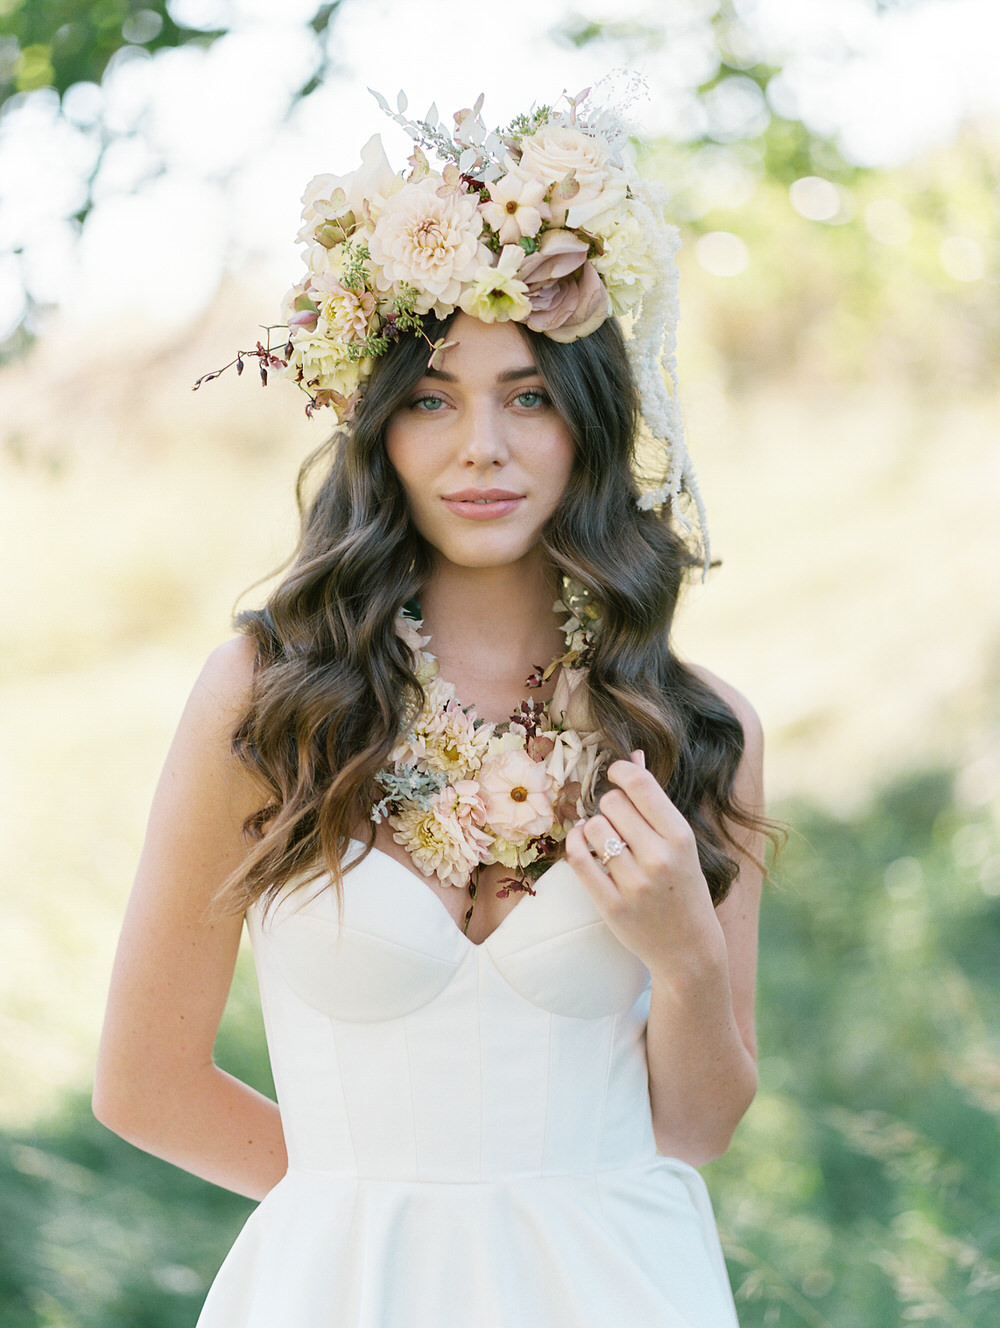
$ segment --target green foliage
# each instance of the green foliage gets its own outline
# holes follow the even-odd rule
[[[816,381],[871,377],[879,371],[918,392],[992,385],[1000,344],[1000,303],[994,298],[1000,265],[993,218],[1000,179],[995,137],[971,127],[946,149],[894,170],[847,170],[827,161],[815,140],[803,140],[801,126],[772,122],[762,139],[734,144],[704,144],[692,150],[662,143],[650,151],[645,168],[668,184],[673,212],[687,239],[681,258],[686,293],[695,288],[705,344],[714,349],[723,386],[730,390],[771,377],[808,374]],[[699,237],[718,232],[738,237],[746,249],[744,270],[723,277],[696,270]],[[796,208],[793,186],[804,179],[831,192],[836,210],[822,220],[806,216]]]
[[[1000,1053],[988,1030],[999,1026],[1000,998],[995,981],[1000,948],[1000,865],[996,828],[984,809],[967,811],[957,805],[950,777],[930,773],[887,789],[865,816],[843,822],[806,808],[789,810],[794,829],[777,888],[768,895],[763,915],[760,1002],[762,1090],[731,1151],[711,1171],[745,1328],[777,1323],[793,1328],[916,1321],[959,1328],[988,1328],[994,1323],[1000,1279]]]

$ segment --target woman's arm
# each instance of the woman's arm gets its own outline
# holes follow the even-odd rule
[[[261,802],[261,792],[230,752],[230,736],[245,708],[253,671],[253,644],[244,637],[228,642],[210,656],[185,709],[154,798],[147,836],[126,914],[114,967],[92,1101],[97,1119],[134,1144],[215,1183],[259,1199],[284,1175],[287,1163],[277,1105],[219,1069],[212,1060],[213,1044],[231,983],[243,918],[211,911],[217,890],[245,853],[242,822]]]
[[[763,842],[760,834],[738,834],[740,870],[725,901],[715,910],[699,863],[694,832],[635,754],[632,762],[615,762],[607,774],[618,787],[601,798],[600,813],[572,831],[566,842],[568,859],[589,889],[612,931],[651,969],[652,989],[647,1045],[654,1130],[659,1151],[699,1166],[723,1153],[757,1086],[754,1001]],[[749,812],[761,814],[762,735],[756,714],[743,698],[713,678],[710,682],[734,708],[744,727],[745,749],[736,780],[735,797]],[[629,846],[602,871],[594,857],[612,836]]]

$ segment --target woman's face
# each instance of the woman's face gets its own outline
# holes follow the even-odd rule
[[[460,313],[447,330],[448,343],[440,370],[428,370],[389,419],[386,430],[387,454],[401,481],[415,526],[440,559],[465,568],[511,565],[530,556],[537,545],[541,530],[559,503],[571,473],[574,451],[568,428],[551,403],[525,338],[512,323],[486,324]]]

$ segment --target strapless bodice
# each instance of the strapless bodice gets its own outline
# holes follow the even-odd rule
[[[374,851],[345,876],[342,901],[321,881],[284,893],[269,912],[257,905],[248,918],[289,1159],[289,1171],[250,1218],[208,1294],[198,1328],[465,1328],[736,1328],[733,1303],[705,1186],[690,1165],[655,1154],[644,1051],[649,979],[643,965],[614,938],[568,863],[553,866],[480,946],[467,939],[427,883],[387,854]]]
[[[615,939],[567,862],[556,862],[480,946],[468,941],[437,896],[412,871],[377,849],[344,876],[342,904],[322,880],[286,894],[267,914],[256,908],[249,920],[291,1164],[378,1176],[478,1180],[502,1175],[591,1170],[627,1165],[655,1154],[649,1114],[644,1043],[648,975],[642,963]]]

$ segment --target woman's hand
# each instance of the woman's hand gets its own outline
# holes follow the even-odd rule
[[[567,858],[590,893],[610,929],[626,947],[642,959],[652,973],[674,974],[692,964],[706,949],[717,953],[723,936],[700,865],[694,831],[645,766],[643,753],[636,751],[630,761],[615,761],[608,769],[608,779],[617,786],[600,797],[599,813],[574,827],[566,839]],[[608,856],[617,843],[624,845],[620,853]]]
[[[607,773],[615,787],[601,798],[599,813],[575,827],[566,838],[567,859],[590,893],[610,929],[651,971],[651,991],[646,1040],[652,1122],[658,1151],[699,1166],[724,1152],[756,1089],[756,1043],[754,1025],[754,995],[763,846],[760,835],[737,828],[732,851],[740,869],[725,900],[715,909],[700,865],[694,831],[645,767],[641,752],[635,752],[631,761],[615,761]],[[734,783],[735,799],[754,814],[761,813],[762,740],[758,718],[744,698],[712,675],[701,674],[734,709],[744,729],[745,749]],[[609,856],[619,840],[625,847]]]

